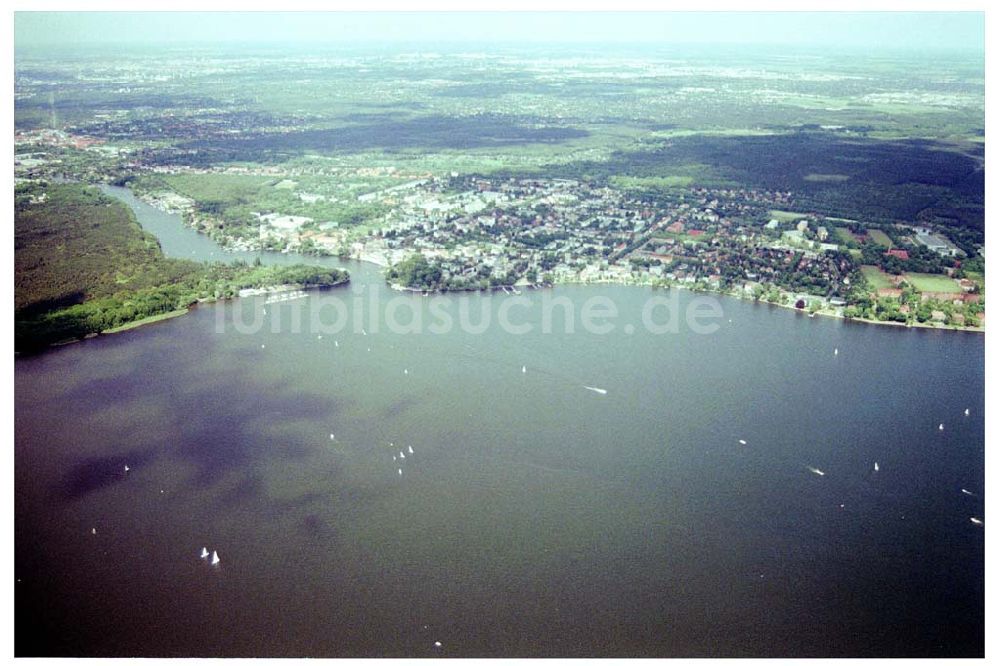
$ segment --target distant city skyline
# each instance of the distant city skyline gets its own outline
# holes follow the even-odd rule
[[[984,51],[985,25],[983,12],[506,12],[204,12],[21,12],[14,13],[16,47],[112,43],[161,44],[192,42],[302,42],[336,44],[415,42],[501,43],[505,42],[568,43],[712,43],[831,47]]]

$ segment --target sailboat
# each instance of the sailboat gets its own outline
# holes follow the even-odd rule
[[[522,368],[522,373],[526,373],[526,366],[523,365]]]
[[[608,393],[606,389],[588,386],[584,386],[585,390],[586,389],[603,395]]]
[[[200,558],[204,559],[208,557],[209,553],[206,547],[203,547],[200,554]]]
[[[877,472],[879,471],[879,466],[878,462],[875,462],[874,465],[874,471]]]
[[[938,427],[939,431],[943,431],[944,430],[944,426],[942,422]]]
[[[964,415],[967,416],[969,416],[970,412],[969,408],[966,408],[964,411]]]
[[[414,452],[412,448],[412,446],[408,446],[408,452],[412,455]]]
[[[220,563],[220,559],[218,555],[217,551],[213,551],[212,554],[211,564],[213,565],[217,565]]]

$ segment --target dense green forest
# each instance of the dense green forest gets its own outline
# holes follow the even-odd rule
[[[129,208],[94,189],[78,185],[52,184],[18,188],[15,200],[15,351],[30,351],[55,343],[109,330],[145,318],[187,308],[198,301],[233,297],[243,288],[291,284],[309,287],[330,287],[349,281],[346,271],[304,265],[284,266],[249,265],[244,262],[207,264],[164,257],[156,239],[140,227]]]

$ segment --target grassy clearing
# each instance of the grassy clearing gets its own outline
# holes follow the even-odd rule
[[[886,273],[876,266],[868,265],[863,265],[861,270],[871,288],[873,289],[892,288],[894,285]]]
[[[854,236],[849,229],[842,227],[835,227],[835,236],[840,239],[842,243],[856,242],[857,240]]]
[[[868,236],[876,243],[887,248],[893,248],[893,243],[886,233],[878,229],[868,229]]]
[[[776,219],[780,222],[801,220],[806,218],[806,214],[779,210],[770,210],[769,213],[772,219]]]
[[[671,176],[655,177],[643,177],[613,176],[610,180],[616,186],[624,188],[636,188],[640,189],[651,188],[684,188],[690,186],[694,180],[693,176],[676,175]]]
[[[922,292],[932,292],[959,293],[962,291],[960,286],[953,279],[943,275],[907,272],[905,275],[906,280],[917,289]]]
[[[257,197],[262,189],[275,180],[269,177],[237,174],[174,174],[160,177],[179,194],[201,202],[244,203],[251,201]]]
[[[811,173],[803,176],[803,180],[811,182],[842,182],[850,179],[850,176],[839,174]]]
[[[772,130],[748,128],[734,128],[730,129],[682,129],[660,130],[650,132],[648,136],[659,138],[673,138],[695,136],[721,136],[725,137],[754,136],[767,136],[786,133],[779,130]]]
[[[187,314],[188,310],[183,308],[161,314],[148,317],[134,321],[103,331],[104,334],[111,334],[121,332],[157,322],[173,318]]]

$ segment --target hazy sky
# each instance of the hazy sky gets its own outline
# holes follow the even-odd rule
[[[556,42],[762,43],[831,46],[983,50],[984,22],[982,13],[854,13],[818,12],[703,13],[689,12],[667,13],[630,12],[530,13],[499,12],[465,13],[431,12],[393,13],[236,13],[16,12],[15,17],[15,44],[19,46],[108,42],[297,41],[336,43],[379,41],[432,41],[489,42],[513,41]]]

